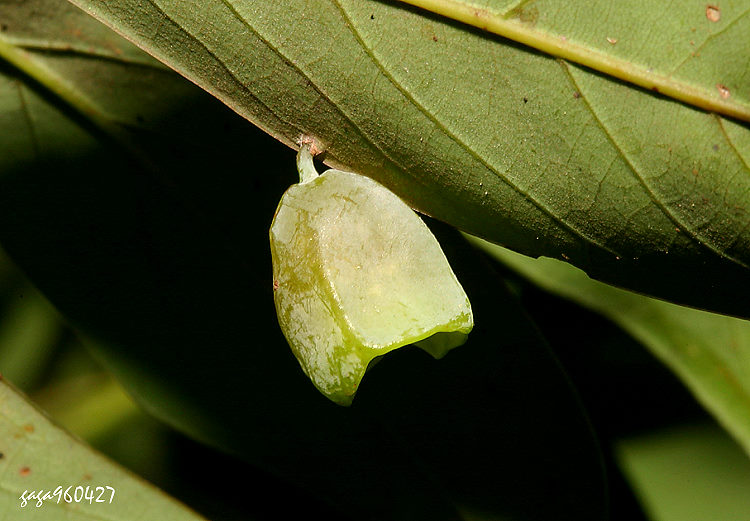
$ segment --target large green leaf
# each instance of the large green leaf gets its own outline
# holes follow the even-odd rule
[[[327,148],[327,163],[375,177],[420,210],[460,228],[529,255],[564,258],[600,279],[676,301],[749,317],[750,213],[750,133],[747,126],[629,85],[504,40],[393,3],[338,0],[255,2],[244,0],[206,0],[197,5],[171,0],[72,0],[287,144],[292,144],[303,133],[315,135]],[[622,60],[651,56],[660,67],[669,62],[670,48],[655,38],[642,40],[643,49],[629,51],[624,34]],[[749,51],[739,37],[721,77],[745,81]],[[669,16],[653,16],[653,7],[643,3],[634,17],[644,28],[638,32],[662,33]],[[723,7],[722,39],[746,22],[746,3]],[[554,19],[585,32],[598,11],[555,14]],[[710,38],[711,26],[700,33],[710,45],[723,40]],[[741,100],[744,83],[734,89]]]
[[[150,520],[197,521],[204,519],[149,485],[110,462],[54,425],[6,382],[0,380],[0,513],[0,519],[7,521],[18,519],[32,519],[36,521],[58,520],[64,518],[72,521],[95,520],[120,521]],[[38,504],[36,499],[23,501],[20,496],[28,497],[30,492],[54,493],[60,487],[59,495]],[[79,500],[88,488],[94,499],[83,501]],[[72,499],[66,503],[66,490]],[[113,487],[113,493],[105,487]]]
[[[268,228],[281,193],[296,180],[293,154],[181,77],[159,66],[143,67],[94,50],[37,51],[50,37],[40,30],[36,45],[17,37],[11,50],[36,66],[21,68],[41,84],[6,67],[0,71],[0,157],[7,160],[0,165],[0,239],[8,252],[78,330],[85,333],[98,354],[146,408],[186,432],[230,450],[359,519],[408,519],[455,520],[493,515],[516,520],[555,519],[598,520],[605,516],[604,485],[597,446],[576,397],[552,355],[495,274],[450,232],[443,242],[482,322],[469,342],[439,362],[409,347],[394,360],[384,359],[368,375],[351,410],[340,409],[318,394],[301,371],[277,325],[273,303]],[[40,0],[1,5],[30,14],[65,5],[53,0]],[[70,7],[58,14],[83,32],[96,21]],[[67,64],[78,64],[82,78],[104,75],[109,81],[86,82],[67,75]],[[48,31],[73,44],[78,37],[53,22]],[[169,98],[169,106],[147,107],[149,98]],[[128,47],[111,34],[113,48]],[[13,29],[9,24],[4,39],[11,41]]]
[[[648,348],[678,375],[702,403],[742,445],[746,452],[750,455],[750,321],[697,310],[639,295],[592,280],[579,270],[565,263],[549,258],[531,259],[495,245],[475,239],[476,243],[495,257],[549,291],[565,297],[602,314],[617,324]]]

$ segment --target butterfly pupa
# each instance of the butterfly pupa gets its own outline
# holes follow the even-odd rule
[[[369,365],[374,359],[402,346],[415,344],[437,358],[464,343],[474,324],[470,303],[433,234],[414,211],[396,195],[372,179],[358,174],[331,169],[320,175],[316,172],[308,144],[303,144],[296,159],[301,183],[291,186],[282,197],[270,228],[274,297],[279,324],[302,369],[323,394],[338,404],[349,406]]]

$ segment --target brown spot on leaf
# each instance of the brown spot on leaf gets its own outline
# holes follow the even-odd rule
[[[579,99],[581,96],[580,92],[576,91],[573,93],[573,97],[576,99]]]
[[[421,26],[420,31],[422,37],[433,40],[433,41],[437,41],[437,37],[436,35],[435,28],[432,23],[428,23]]]
[[[90,481],[92,479],[92,475],[87,473],[82,476],[82,479],[86,481]]]
[[[33,433],[34,431],[35,430],[33,425],[31,424],[27,424],[23,427],[25,431],[29,433]]]
[[[618,41],[618,39],[611,37],[606,37],[607,42],[611,44],[611,45],[615,45]]]
[[[0,31],[5,32],[8,30],[8,25],[6,24],[0,24]]]
[[[30,467],[26,466],[19,468],[19,475],[23,477],[30,475],[31,471]]]
[[[1,451],[0,453],[0,459],[3,459],[4,457],[4,455]]]
[[[273,289],[274,291],[278,290],[279,286],[279,281],[275,279],[273,281]]]
[[[528,98],[527,97],[523,97],[523,101],[525,105],[528,101]]]
[[[724,99],[728,99],[730,96],[730,91],[725,85],[721,84],[717,84],[716,86],[719,92],[720,96]]]
[[[706,17],[709,21],[713,22],[717,22],[720,20],[721,16],[720,10],[718,6],[710,4],[706,6]]]
[[[539,9],[535,6],[526,6],[513,9],[510,13],[509,12],[510,17],[517,18],[522,22],[533,26],[537,23],[539,16]]]

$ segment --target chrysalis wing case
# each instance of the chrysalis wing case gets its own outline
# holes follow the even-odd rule
[[[301,182],[290,187],[281,199],[270,230],[276,308],[280,326],[303,370],[322,393],[336,403],[349,405],[368,366],[373,359],[402,346],[415,343],[436,358],[442,357],[447,351],[464,343],[473,326],[473,318],[469,300],[452,271],[437,241],[425,224],[398,196],[368,177],[337,170],[328,170],[319,176],[315,170],[308,145],[303,145],[297,158]]]

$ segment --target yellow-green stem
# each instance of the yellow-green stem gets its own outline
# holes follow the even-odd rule
[[[706,110],[723,114],[750,122],[750,107],[741,105],[729,98],[723,98],[720,91],[709,93],[706,89],[678,81],[669,76],[657,74],[647,67],[629,62],[588,47],[562,36],[531,29],[529,25],[517,19],[506,18],[502,13],[498,13],[460,1],[452,0],[400,0],[403,2],[490,32],[529,46],[541,51],[582,65],[619,79]]]

